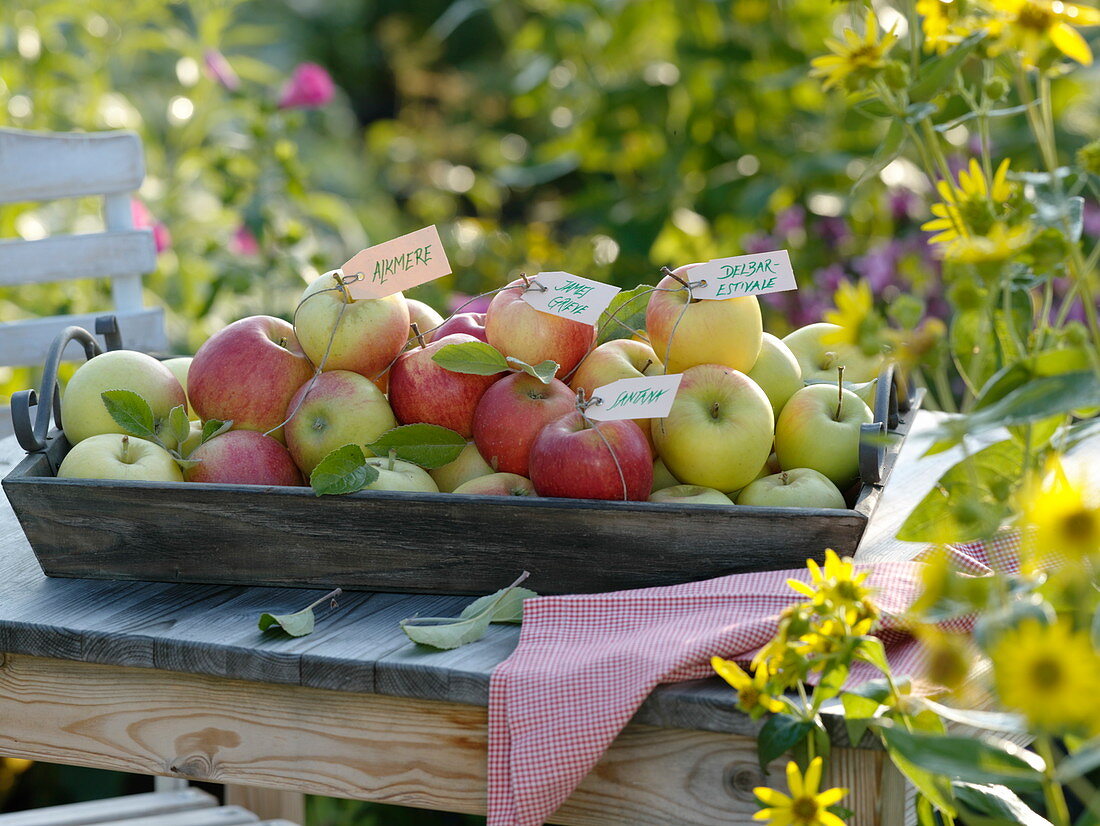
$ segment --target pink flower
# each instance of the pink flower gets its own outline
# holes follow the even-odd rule
[[[155,220],[152,214],[141,200],[132,197],[131,202],[131,214],[132,222],[135,228],[151,228],[156,252],[160,254],[171,246],[171,235],[166,225]]]
[[[485,313],[491,301],[491,296],[483,296],[475,298],[463,293],[455,292],[450,295],[447,302],[448,308],[448,312],[452,314],[459,312],[472,313]]]
[[[240,85],[239,77],[223,54],[213,49],[207,49],[204,55],[204,63],[208,76],[230,91],[236,91]]]
[[[239,256],[255,256],[259,254],[260,250],[259,245],[255,236],[246,226],[242,224],[237,228],[229,242],[229,249],[232,254]]]
[[[302,63],[295,68],[290,79],[281,92],[278,106],[283,109],[306,108],[318,108],[328,103],[334,95],[334,84],[327,70],[315,63]]]

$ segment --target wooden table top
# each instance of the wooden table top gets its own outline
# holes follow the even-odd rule
[[[416,615],[456,615],[472,598],[381,593],[345,593],[334,610],[320,609],[315,633],[296,639],[257,630],[259,612],[287,613],[305,606],[325,592],[312,590],[122,582],[47,578],[42,573],[6,498],[0,500],[0,652],[192,673],[219,677],[486,706],[490,671],[511,653],[518,639],[519,627],[494,625],[481,641],[444,653],[412,645],[397,625],[401,619]],[[953,451],[920,460],[934,416],[923,412],[916,421],[856,557],[869,561],[911,558],[921,547],[892,539],[901,520],[958,456]],[[636,722],[662,727],[752,734],[758,726],[733,709],[730,688],[716,678],[658,687],[635,717]],[[23,455],[13,437],[0,441],[0,475],[6,474]]]

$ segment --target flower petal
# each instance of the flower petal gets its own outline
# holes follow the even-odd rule
[[[821,757],[815,757],[810,763],[806,771],[804,781],[804,791],[807,796],[811,796],[816,795],[821,779],[823,767],[823,761]]]
[[[786,773],[789,792],[794,799],[803,795],[803,788],[802,776],[797,764],[793,761],[789,761],[786,768]]]
[[[1072,26],[1060,22],[1052,26],[1049,31],[1049,35],[1053,43],[1063,54],[1084,65],[1091,65],[1093,61],[1092,52],[1087,42]]]
[[[825,808],[827,808],[835,804],[848,794],[848,790],[844,788],[833,788],[821,792],[816,798],[819,805]]]

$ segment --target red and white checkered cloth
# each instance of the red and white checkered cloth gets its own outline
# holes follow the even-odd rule
[[[711,656],[746,661],[774,635],[780,610],[801,599],[785,582],[787,578],[809,579],[806,569],[736,575],[682,585],[600,594],[532,598],[525,603],[521,637],[515,652],[495,669],[491,679],[489,709],[489,826],[539,826],[565,801],[657,685],[713,676]],[[897,618],[920,593],[919,561],[874,564],[867,584],[876,590],[876,600],[884,618],[880,632],[896,673],[919,674],[922,651],[913,639],[898,631]],[[953,547],[952,556],[964,571],[976,574],[1017,569],[1018,539],[1010,535],[987,546],[972,544]],[[875,676],[873,672],[853,670],[853,683]]]

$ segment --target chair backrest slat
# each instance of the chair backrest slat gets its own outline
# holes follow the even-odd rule
[[[109,278],[127,274],[152,272],[156,265],[155,246],[150,229],[50,237],[33,241],[0,241],[0,286],[9,286],[90,278]]]

